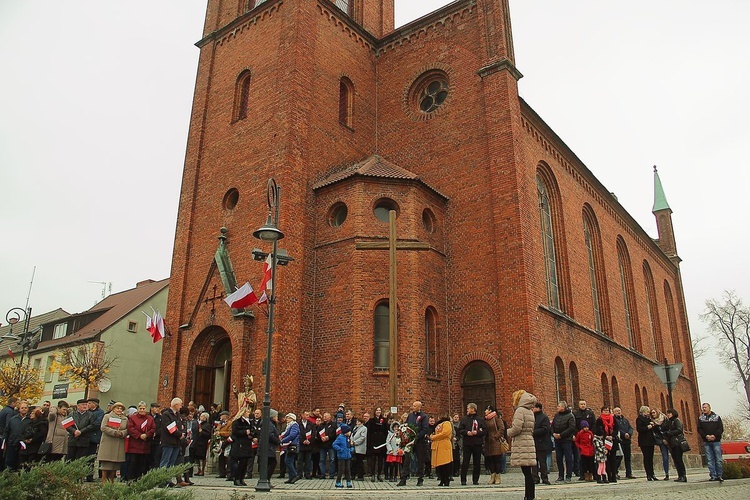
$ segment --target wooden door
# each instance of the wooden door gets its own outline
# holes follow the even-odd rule
[[[212,402],[214,392],[215,374],[215,367],[200,366],[196,366],[193,387],[193,396],[191,400],[195,402],[196,407],[202,404],[205,408],[209,408]]]

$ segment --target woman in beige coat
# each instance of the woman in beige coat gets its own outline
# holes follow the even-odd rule
[[[128,420],[124,412],[125,408],[122,402],[117,402],[112,408],[111,412],[105,415],[102,420],[101,426],[102,436],[97,457],[99,461],[99,465],[102,475],[102,482],[110,481],[113,482],[117,472],[125,461],[125,438],[128,433],[127,428]]]
[[[537,401],[535,396],[523,390],[519,390],[513,393],[512,402],[515,409],[512,425],[507,431],[508,437],[512,439],[511,454],[511,463],[521,467],[525,480],[525,495],[524,500],[533,500],[535,496],[535,485],[531,470],[536,464],[536,449],[533,434],[535,419],[532,409]]]
[[[67,418],[69,409],[68,403],[64,401],[59,401],[57,407],[51,407],[48,417],[49,426],[45,442],[50,443],[51,447],[50,451],[45,455],[45,461],[56,461],[60,460],[66,456],[68,451],[68,432],[62,425],[62,421]]]

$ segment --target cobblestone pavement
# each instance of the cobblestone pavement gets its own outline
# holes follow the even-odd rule
[[[360,500],[395,496],[409,498],[419,495],[420,499],[448,499],[471,495],[472,499],[524,498],[523,475],[512,468],[507,474],[502,475],[502,485],[486,485],[489,476],[483,476],[478,486],[460,486],[458,479],[448,488],[439,488],[437,479],[425,479],[425,485],[417,488],[415,479],[409,480],[406,487],[397,488],[395,482],[353,481],[353,489],[335,489],[333,480],[300,480],[293,485],[283,483],[284,479],[272,478],[273,487],[271,493],[256,493],[254,487],[258,478],[246,480],[248,487],[237,488],[224,480],[211,476],[192,478],[196,485],[189,488],[197,499],[244,499],[267,498],[318,500],[337,499]],[[693,469],[688,471],[688,483],[677,483],[670,481],[647,482],[642,471],[635,474],[640,478],[633,480],[622,480],[615,484],[599,485],[595,483],[576,482],[541,486],[537,485],[536,496],[537,500],[558,499],[598,500],[606,496],[614,496],[619,500],[638,500],[650,497],[675,498],[690,500],[750,500],[750,479],[730,480],[721,483],[709,482],[707,469]]]

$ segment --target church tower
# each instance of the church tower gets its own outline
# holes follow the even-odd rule
[[[656,166],[654,166],[654,202],[652,212],[656,218],[658,234],[658,243],[663,252],[678,265],[681,260],[677,254],[676,245],[672,220],[672,211],[668,204]]]

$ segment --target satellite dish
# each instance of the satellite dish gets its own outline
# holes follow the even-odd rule
[[[108,392],[110,390],[111,386],[111,382],[110,380],[105,378],[100,380],[97,385],[98,385],[99,392],[104,393]]]

